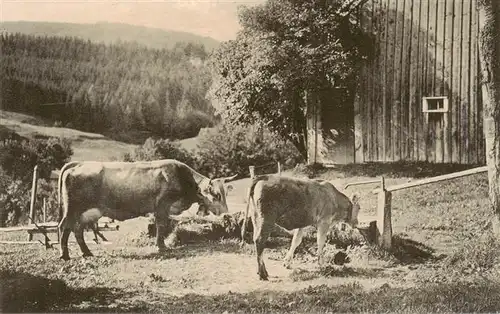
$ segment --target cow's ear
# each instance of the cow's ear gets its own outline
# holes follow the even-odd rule
[[[353,193],[353,195],[351,197],[351,202],[355,205],[359,205],[359,203],[360,197],[358,193]]]
[[[226,196],[227,196],[229,192],[233,190],[235,188],[230,184],[229,183],[226,187]]]

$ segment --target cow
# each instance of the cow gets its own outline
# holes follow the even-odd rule
[[[60,259],[70,260],[67,242],[72,230],[84,257],[93,256],[83,239],[83,232],[85,228],[95,229],[97,220],[103,216],[118,220],[125,220],[154,213],[157,231],[156,244],[160,253],[166,250],[164,242],[170,214],[178,214],[187,209],[194,203],[199,203],[198,213],[206,215],[209,211],[216,215],[228,212],[224,183],[233,180],[237,175],[230,177],[211,179],[197,172],[187,165],[179,161],[171,159],[150,161],[122,162],[74,161],[64,165],[60,171],[58,180],[60,221],[58,226],[60,237]]]
[[[301,179],[276,175],[262,175],[254,177],[248,190],[247,201],[241,235],[243,244],[250,204],[252,202],[253,212],[251,216],[253,227],[253,236],[257,257],[258,273],[260,280],[268,280],[268,274],[263,259],[263,252],[265,243],[275,223],[286,230],[293,230],[293,239],[289,250],[284,259],[284,266],[289,268],[296,248],[301,244],[304,228],[313,225],[317,227],[318,263],[321,267],[324,263],[322,254],[325,243],[327,233],[334,222],[343,222],[356,227],[359,209],[358,196],[354,195],[351,201],[347,196],[340,192],[328,181],[318,180]]]

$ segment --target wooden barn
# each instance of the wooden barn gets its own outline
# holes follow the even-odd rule
[[[373,34],[375,41],[375,55],[363,70],[352,110],[338,112],[330,111],[328,101],[321,107],[308,107],[308,155],[310,163],[339,164],[379,161],[388,162],[404,160],[440,163],[485,164],[485,142],[483,134],[482,102],[480,88],[478,46],[478,15],[477,0],[369,0],[360,11],[360,22],[363,28]]]

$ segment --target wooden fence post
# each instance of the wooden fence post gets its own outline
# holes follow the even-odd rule
[[[382,176],[380,191],[378,195],[377,220],[377,226],[378,230],[377,241],[378,245],[387,250],[390,250],[392,247],[392,233],[391,210],[392,192],[386,190],[384,178]]]
[[[249,166],[250,178],[254,178],[255,176],[255,166]]]
[[[42,208],[43,214],[43,220],[44,224],[46,222],[46,218],[47,204],[47,200],[44,196],[43,200],[43,204]]]
[[[281,175],[281,166],[280,162],[277,163],[278,169],[278,175]]]
[[[35,207],[37,191],[38,170],[38,166],[37,164],[34,168],[33,175],[32,188],[30,206],[30,211],[29,216],[31,219],[30,224],[33,224],[35,217]],[[30,233],[28,236],[28,241],[32,241],[34,235]]]

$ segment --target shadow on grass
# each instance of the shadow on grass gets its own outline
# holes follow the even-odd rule
[[[79,312],[86,311],[86,307],[91,306],[93,311],[97,309],[109,311],[109,306],[114,300],[123,296],[118,290],[112,290],[108,288],[101,288],[97,287],[93,288],[77,289],[68,287],[65,282],[61,280],[51,279],[26,273],[20,273],[8,271],[0,271],[0,284],[2,288],[0,290],[0,312],[45,312],[64,311],[68,308],[78,309]],[[142,308],[130,308],[130,310],[142,310]]]
[[[499,283],[482,282],[472,285],[463,283],[426,285],[410,288],[390,287],[387,283],[378,288],[367,291],[357,283],[331,287],[324,285],[306,288],[292,293],[288,292],[264,290],[241,294],[231,292],[212,296],[189,294],[182,297],[167,297],[150,293],[147,298],[139,301],[123,299],[116,311],[124,312],[139,309],[144,311],[176,313],[221,313],[225,312],[234,313],[238,312],[249,313],[288,313],[292,312],[307,313],[330,312],[391,312],[402,313],[457,312],[497,312],[500,308],[500,287]],[[110,311],[101,306],[87,309],[95,312]],[[130,303],[136,304],[134,308],[127,308],[121,307]],[[64,310],[73,311],[76,310],[70,306]]]
[[[400,263],[405,264],[416,264],[425,262],[431,260],[438,260],[444,257],[442,256],[434,256],[435,251],[434,249],[420,242],[404,237],[400,235],[393,235],[392,241],[393,247],[390,252]]]
[[[500,283],[480,280],[473,284],[467,283],[428,284],[410,288],[392,287],[386,284],[368,291],[356,283],[332,287],[324,285],[312,287],[294,292],[272,291],[266,290],[247,293],[227,293],[216,295],[207,295],[189,294],[182,297],[171,297],[154,291],[141,289],[125,293],[121,290],[97,287],[89,288],[70,288],[64,282],[24,273],[16,273],[3,270],[0,274],[0,282],[2,286],[0,290],[1,302],[0,307],[1,312],[147,312],[194,313],[250,312],[254,313],[325,312],[396,312],[417,313],[440,312],[498,312],[500,308]]]
[[[371,278],[380,277],[383,273],[383,268],[374,268],[366,269],[368,268],[347,267],[349,266],[340,267],[328,265],[318,270],[295,269],[289,274],[290,278],[294,281],[305,281],[314,279],[318,278],[329,277],[350,277],[367,278]]]
[[[368,245],[368,249],[365,253],[376,259],[390,261],[395,263],[404,265],[419,264],[431,261],[437,261],[447,257],[443,255],[436,256],[434,249],[420,242],[413,240],[402,235],[393,235],[392,240],[392,247],[390,250],[386,250],[373,243]]]
[[[168,307],[169,311],[182,313],[203,311],[208,312],[238,312],[236,311],[263,313],[287,313],[291,311],[307,313],[314,312],[418,312],[422,313],[443,311],[452,312],[492,312],[500,309],[500,285],[484,283],[475,287],[460,284],[441,286],[436,285],[409,289],[392,288],[387,285],[381,288],[368,292],[358,285],[354,284],[336,287],[320,286],[306,289],[292,293],[287,293],[271,291],[255,292],[244,294],[228,294],[211,297],[188,295]]]

